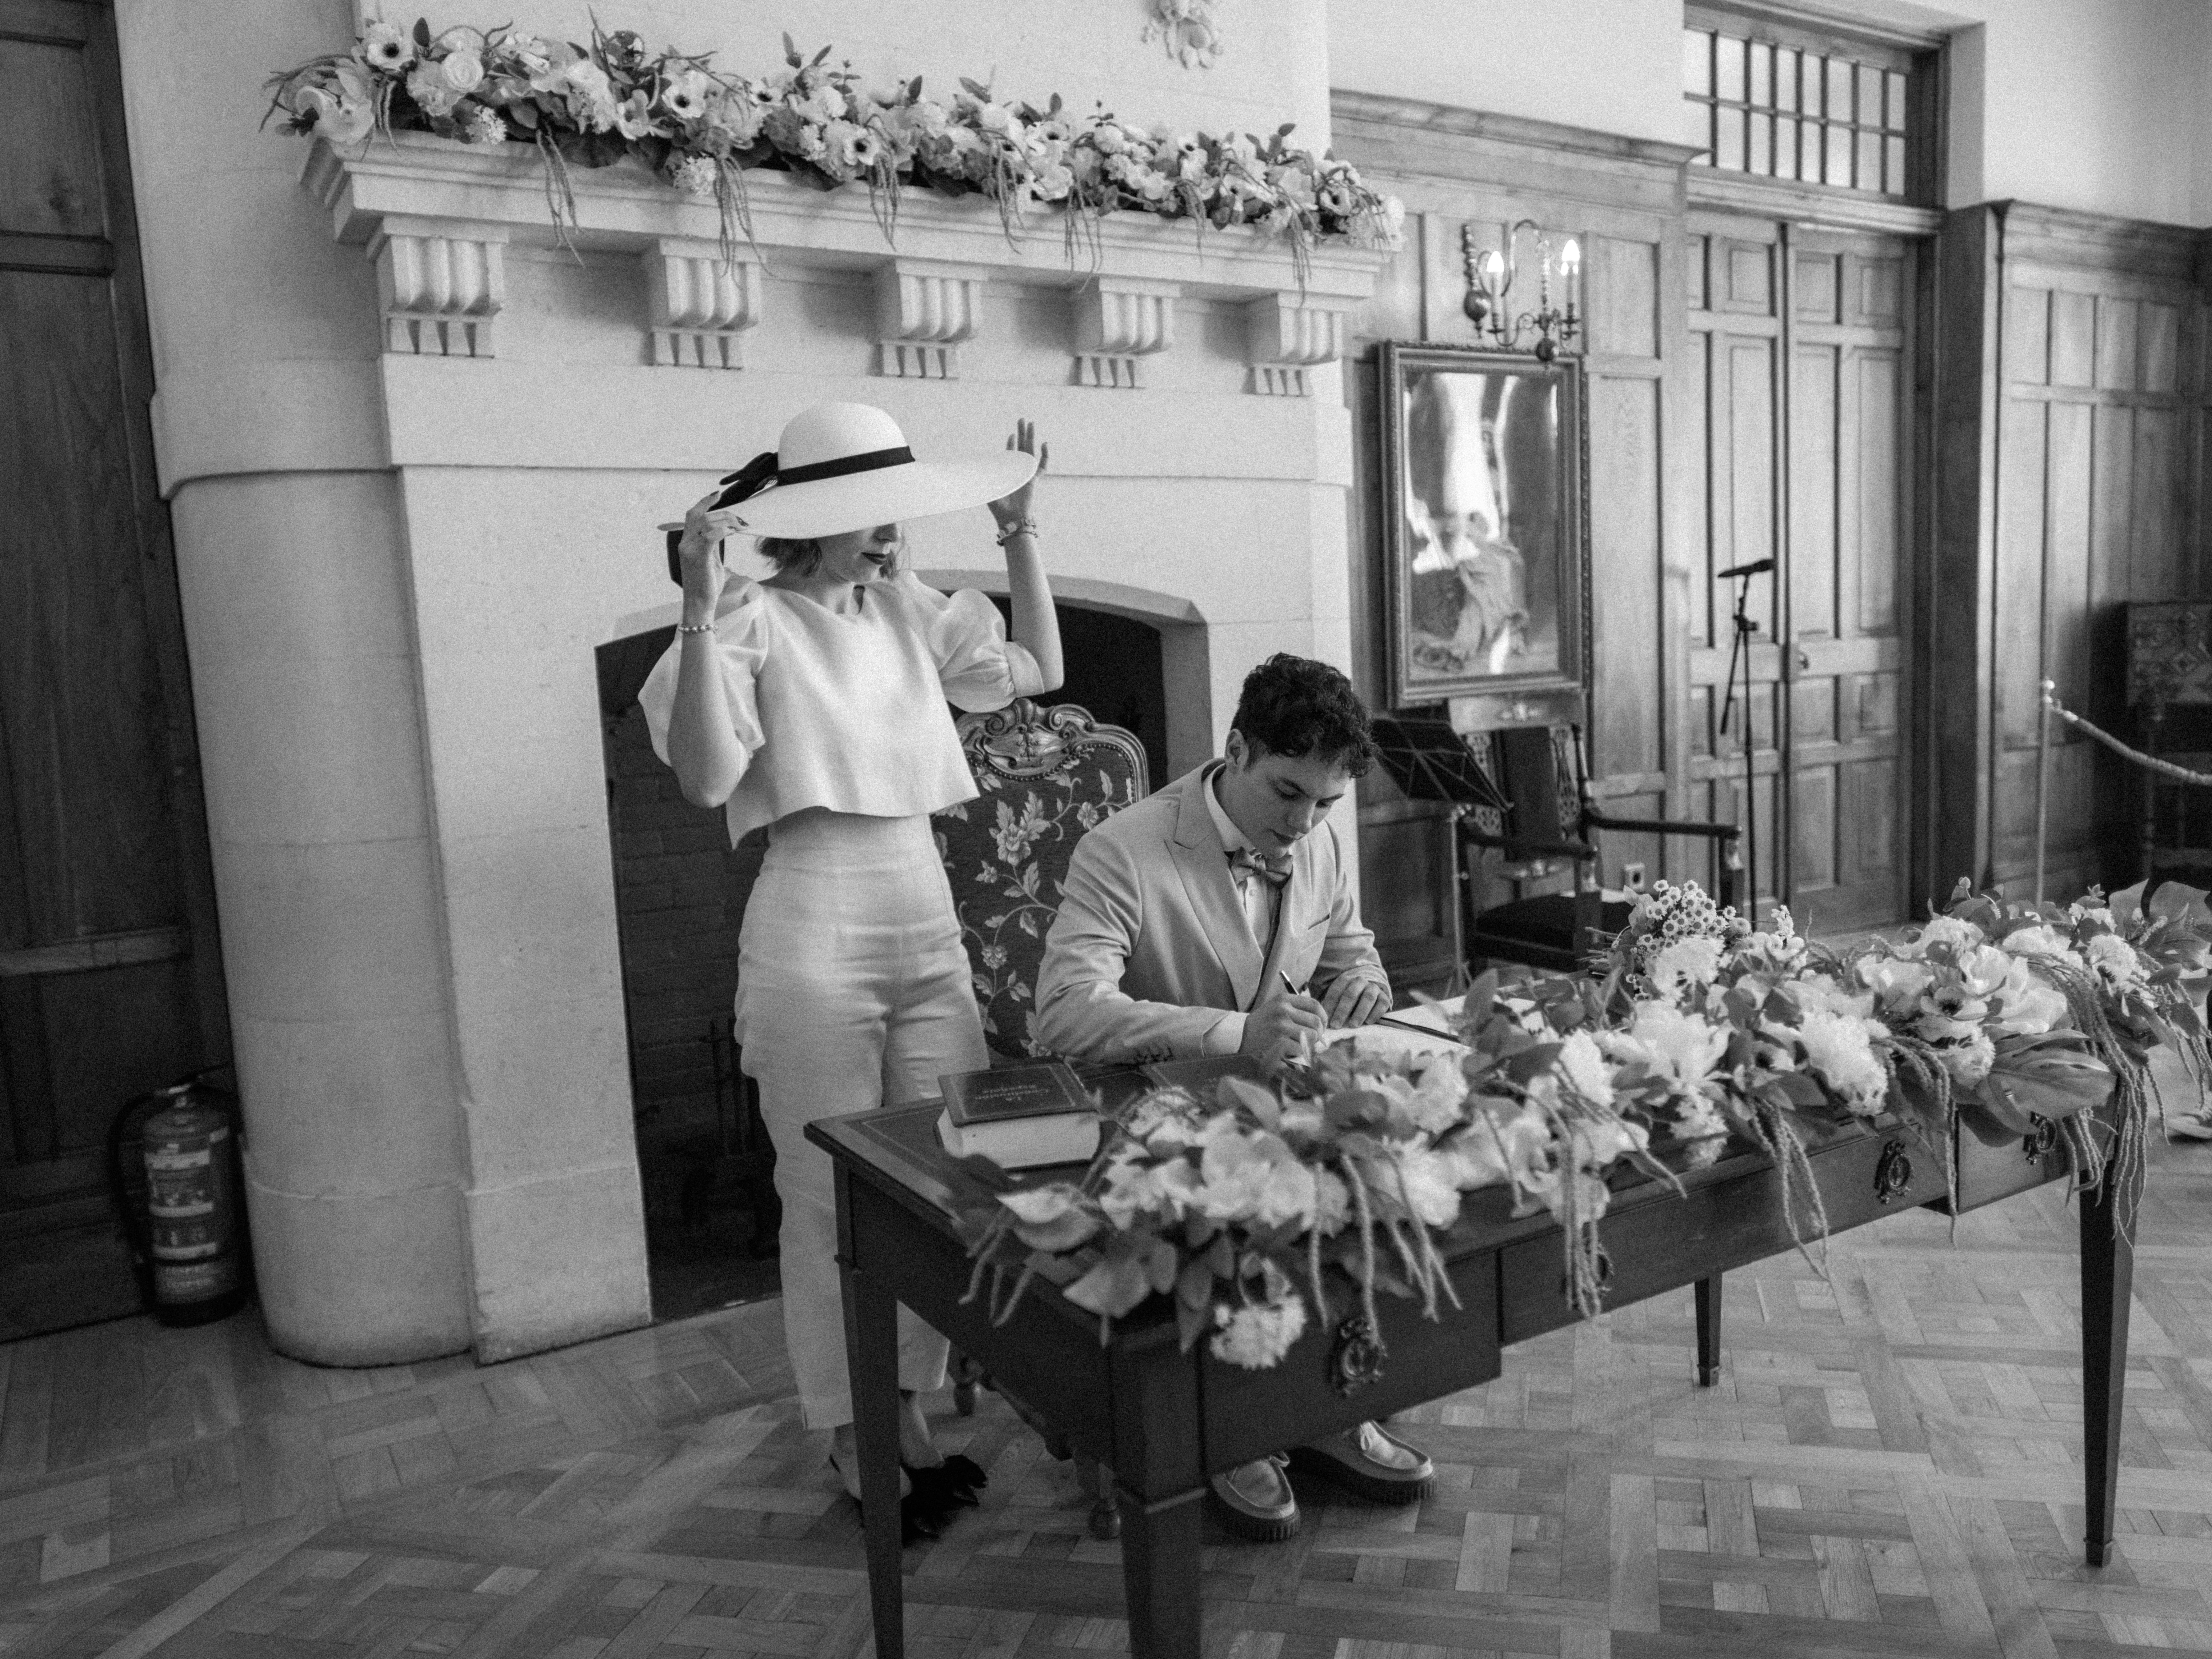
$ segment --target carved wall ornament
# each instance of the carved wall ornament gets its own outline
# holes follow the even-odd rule
[[[988,274],[973,267],[899,258],[878,269],[875,276],[880,373],[891,378],[953,379],[958,373],[957,345],[975,335],[981,319],[982,292]]]
[[[743,334],[759,322],[762,313],[762,267],[757,260],[743,258],[725,264],[716,242],[663,236],[641,255],[648,283],[650,361],[655,364],[732,369],[743,368]]]
[[[1178,283],[1102,277],[1078,293],[1074,303],[1076,379],[1080,385],[1132,389],[1140,386],[1139,365],[1146,357],[1173,348],[1176,303],[1182,289]]]
[[[460,226],[450,222],[387,216],[370,240],[368,252],[376,271],[386,351],[396,354],[486,358],[493,356],[492,322],[505,301],[504,227]]]
[[[1251,367],[1250,391],[1264,395],[1304,397],[1312,393],[1309,370],[1337,359],[1343,354],[1348,306],[1333,304],[1318,295],[1277,292],[1251,301],[1247,307],[1248,351]]]

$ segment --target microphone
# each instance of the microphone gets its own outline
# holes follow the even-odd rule
[[[1775,561],[1771,556],[1723,569],[1716,573],[1716,579],[1723,580],[1750,576],[1772,571]]]

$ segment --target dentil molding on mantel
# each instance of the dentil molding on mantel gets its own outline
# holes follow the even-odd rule
[[[1310,396],[1310,370],[1342,355],[1347,316],[1369,295],[1388,251],[1330,243],[1297,262],[1287,245],[1241,228],[1224,232],[1125,211],[1092,226],[1072,224],[1056,210],[1011,233],[994,203],[902,188],[890,240],[864,188],[823,191],[786,174],[753,170],[744,179],[753,235],[724,261],[717,206],[674,192],[631,159],[602,169],[570,168],[578,248],[635,252],[640,268],[640,361],[659,366],[736,369],[744,366],[744,335],[763,319],[764,260],[873,273],[878,374],[896,378],[956,379],[961,344],[988,328],[994,284],[1072,290],[1071,377],[1079,386],[1138,388],[1144,359],[1173,349],[1175,302],[1186,295],[1243,305],[1249,391],[1265,395]],[[492,150],[425,134],[399,133],[348,153],[319,139],[306,161],[301,182],[329,211],[337,240],[365,246],[375,268],[386,354],[492,358],[509,244],[556,245],[541,159],[519,145]]]

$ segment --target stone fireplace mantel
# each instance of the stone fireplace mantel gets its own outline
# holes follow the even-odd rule
[[[746,366],[745,334],[763,322],[766,271],[813,267],[867,272],[873,282],[877,374],[895,379],[957,379],[962,345],[992,326],[994,292],[1011,287],[1066,291],[1071,298],[1067,354],[1073,383],[1115,390],[1140,387],[1146,359],[1176,349],[1175,303],[1184,297],[1227,302],[1242,307],[1248,391],[1259,395],[1310,396],[1310,370],[1342,355],[1346,316],[1367,298],[1387,252],[1335,243],[1314,248],[1300,261],[1282,240],[1121,212],[1085,227],[1052,210],[1011,228],[991,202],[902,188],[889,234],[865,188],[823,191],[786,173],[755,169],[744,175],[752,234],[725,264],[716,205],[682,195],[629,159],[603,169],[569,168],[576,249],[636,258],[639,362],[656,365],[737,370]],[[420,133],[401,133],[347,153],[318,140],[304,167],[303,184],[329,212],[335,238],[366,247],[375,266],[386,354],[483,359],[495,356],[497,318],[506,302],[505,248],[559,246],[538,152],[514,144],[495,151]]]
[[[190,238],[192,306],[167,314],[193,349],[164,374],[154,422],[164,490],[173,501],[248,1141],[247,1184],[264,1311],[284,1352],[330,1364],[392,1363],[467,1347],[492,1360],[639,1324],[651,1316],[624,975],[690,974],[652,933],[619,936],[599,648],[649,627],[672,597],[657,526],[810,403],[842,398],[882,406],[925,455],[999,447],[1018,420],[1032,420],[1052,451],[1039,510],[1047,566],[1063,604],[1132,617],[1158,634],[1171,770],[1214,753],[1248,669],[1279,650],[1349,663],[1352,621],[1346,502],[1357,440],[1336,367],[1388,253],[1332,245],[1298,262],[1281,242],[1120,214],[1071,248],[1056,213],[1011,238],[991,203],[902,191],[892,241],[863,189],[824,192],[766,171],[746,174],[754,235],[723,263],[718,214],[630,164],[573,173],[575,258],[556,238],[538,155],[404,134],[347,152],[310,145],[306,161],[262,136],[249,210],[192,197],[234,234]],[[916,568],[988,590],[1004,580],[979,510],[909,526]],[[714,816],[672,801],[664,834],[694,846],[722,835]]]

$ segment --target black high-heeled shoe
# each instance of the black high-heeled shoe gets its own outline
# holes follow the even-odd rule
[[[908,1474],[908,1489],[900,1498],[901,1545],[904,1546],[940,1537],[952,1505],[940,1495],[928,1492]],[[844,1474],[833,1451],[828,1460],[842,1484]],[[860,1510],[865,1525],[865,1506],[861,1500],[848,1491],[847,1494]]]
[[[902,1463],[915,1493],[927,1495],[932,1502],[945,1510],[956,1506],[975,1507],[980,1506],[979,1491],[988,1485],[988,1475],[981,1467],[963,1454],[951,1454],[933,1467]]]

